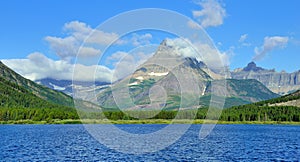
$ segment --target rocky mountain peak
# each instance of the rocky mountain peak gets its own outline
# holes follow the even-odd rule
[[[231,73],[231,78],[234,79],[255,79],[259,81],[269,88],[269,89],[275,93],[279,94],[284,95],[296,90],[300,89],[300,71],[296,71],[291,73],[283,72],[278,72],[274,70],[276,69],[265,69],[257,66],[254,62],[250,62],[245,68],[236,69],[232,72]]]
[[[200,61],[197,60],[197,59],[189,57],[187,57],[186,59],[185,57],[184,65],[188,66],[192,68],[204,69],[208,68],[206,64],[204,62]]]
[[[260,67],[257,67],[256,63],[252,61],[253,62],[248,63],[248,64],[244,69],[243,67],[243,71],[254,71],[255,72],[264,70],[266,70]]]

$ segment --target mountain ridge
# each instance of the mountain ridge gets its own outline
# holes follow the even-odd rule
[[[39,97],[43,99],[53,103],[53,104],[57,104],[67,106],[73,106],[73,98],[61,92],[56,91],[54,90],[38,84],[30,80],[23,77],[17,73],[12,70],[0,61],[0,77],[1,77],[8,81],[16,84],[19,86],[23,87],[30,92]]]
[[[166,42],[161,43],[156,52],[147,62],[142,65],[131,75],[120,81],[124,83],[122,86],[118,86],[119,83],[113,84],[111,88],[101,92],[97,98],[98,103],[103,107],[108,108],[116,107],[115,98],[112,93],[112,89],[121,89],[119,88],[128,86],[131,99],[128,99],[128,103],[132,99],[135,105],[131,105],[136,110],[139,106],[143,108],[149,108],[145,105],[152,103],[149,97],[149,92],[152,86],[157,85],[161,86],[165,89],[168,96],[166,100],[165,107],[167,109],[174,109],[179,108],[181,100],[180,85],[176,77],[176,71],[180,71],[184,74],[191,74],[191,78],[187,77],[187,82],[191,79],[196,79],[197,81],[199,92],[199,101],[203,100],[207,103],[199,103],[203,106],[208,106],[212,94],[211,88],[212,86],[208,83],[216,81],[223,84],[218,85],[218,87],[214,89],[216,94],[222,96],[227,92],[228,100],[227,104],[225,103],[226,107],[230,107],[235,105],[251,103],[276,97],[278,96],[265,87],[265,86],[256,80],[252,79],[246,80],[231,79],[225,80],[225,77],[223,80],[215,77],[211,77],[210,72],[211,72],[203,62],[191,57],[183,57],[174,50],[175,48],[168,46]],[[177,66],[171,70],[170,69],[161,67],[154,64],[163,60],[167,67],[175,64]],[[175,74],[171,74],[174,70]],[[185,78],[182,74],[181,77]],[[130,108],[130,106],[126,108]]]
[[[231,78],[234,79],[255,79],[261,82],[262,83],[272,91],[277,94],[284,95],[300,89],[300,70],[291,73],[283,72],[285,71],[280,72],[277,72],[273,69],[270,70],[259,67],[258,68],[254,62],[250,62],[245,68],[240,68],[236,69],[231,72]]]

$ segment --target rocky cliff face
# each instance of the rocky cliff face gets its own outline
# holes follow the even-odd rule
[[[236,79],[255,79],[261,82],[262,83],[272,91],[275,93],[282,95],[287,94],[296,90],[300,89],[300,70],[292,73],[282,72],[276,72],[274,69],[270,70],[259,67],[257,67],[255,63],[253,62],[252,62],[247,65],[247,67],[234,70],[231,74],[231,78]]]

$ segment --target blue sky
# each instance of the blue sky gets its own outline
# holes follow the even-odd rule
[[[218,4],[222,12],[215,11],[224,15],[217,16],[218,21],[207,25],[205,29],[222,54],[228,55],[230,68],[234,69],[239,67],[243,67],[253,59],[257,55],[261,55],[255,61],[260,66],[270,69],[274,68],[278,71],[284,70],[292,72],[300,69],[300,14],[299,9],[300,5],[300,1],[296,0],[278,1],[280,0],[249,0],[237,1],[229,0],[217,1],[213,0],[205,1],[167,0],[163,1],[153,0],[144,1],[136,0],[119,1],[115,0],[105,1],[87,1],[46,0],[42,1],[36,0],[28,0],[24,1],[16,0],[4,0],[0,2],[0,18],[1,22],[0,39],[1,46],[0,51],[1,55],[0,59],[8,61],[12,59],[20,61],[28,58],[29,55],[33,53],[42,57],[35,57],[52,61],[59,61],[63,59],[53,48],[51,43],[47,38],[52,37],[63,38],[67,37],[70,33],[64,29],[65,24],[72,22],[84,23],[87,26],[94,28],[108,19],[123,12],[143,8],[161,8],[175,11],[188,17],[201,24],[203,20],[199,20],[199,15],[193,11],[202,11],[206,8],[204,4]],[[22,70],[15,62],[11,62],[11,67],[20,73],[29,73],[32,69]],[[215,14],[208,11],[203,14]],[[153,34],[152,40],[155,39]]]

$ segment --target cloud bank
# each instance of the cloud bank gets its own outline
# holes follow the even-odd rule
[[[215,69],[213,70],[218,70],[219,68],[223,68],[223,66],[228,66],[229,64],[229,55],[225,52],[220,53],[216,48],[213,48],[207,44],[203,43],[193,43],[191,42],[187,39],[176,38],[174,39],[166,39],[166,42],[167,46],[172,46],[174,49],[173,54],[184,57],[188,57],[195,58],[199,61],[202,61],[209,66],[209,67]]]
[[[289,38],[287,37],[277,36],[273,36],[271,37],[265,37],[264,40],[264,44],[260,47],[255,47],[254,51],[255,53],[254,58],[253,56],[253,61],[258,61],[262,59],[266,56],[266,54],[270,52],[274,49],[279,48],[285,48],[289,40]]]
[[[33,81],[46,78],[53,78],[59,80],[73,80],[73,76],[75,81],[97,81],[110,82],[111,80],[113,71],[106,67],[97,65],[91,66],[87,66],[80,64],[72,64],[67,61],[63,60],[55,61],[47,57],[41,53],[36,52],[31,54],[25,59],[17,59],[1,60],[3,63],[24,77]],[[76,68],[76,73],[73,75],[74,67]],[[94,73],[96,68],[98,70]]]
[[[225,9],[219,1],[215,0],[205,0],[198,3],[202,8],[202,10],[196,10],[192,12],[193,14],[193,15],[201,25],[204,28],[212,26],[213,27],[218,26],[223,24],[223,21],[226,16],[226,11]],[[194,24],[190,23],[189,22],[189,26],[193,27],[197,27]]]
[[[92,28],[86,24],[82,22],[76,21],[71,21],[73,22],[66,23],[63,28],[64,32],[66,32],[68,36],[64,37],[46,36],[45,39],[49,44],[51,49],[63,60],[69,61],[71,59],[77,56],[78,55],[81,57],[91,57],[99,55],[101,52],[100,50],[95,48],[92,46],[93,44],[102,45],[106,45],[112,42],[113,41],[118,39],[119,35],[115,33],[109,33],[95,29]],[[81,46],[84,41],[85,45],[85,46],[81,47]],[[80,48],[80,54],[79,52],[78,54],[79,50]]]

